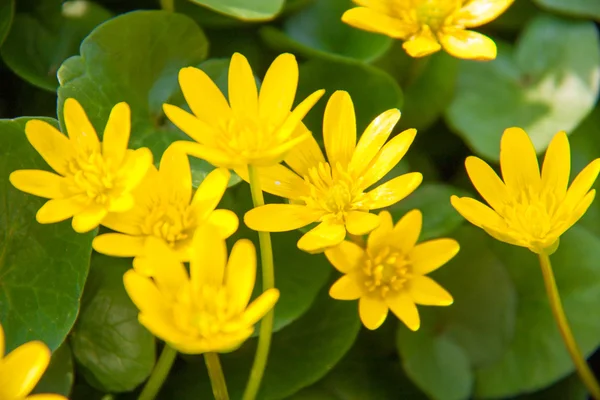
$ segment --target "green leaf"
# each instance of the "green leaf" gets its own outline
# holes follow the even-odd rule
[[[47,5],[56,7],[57,11],[51,14],[25,13],[17,13],[14,19],[12,28],[1,50],[2,57],[6,64],[19,76],[34,85],[50,91],[55,91],[58,86],[56,74],[59,67],[64,60],[77,53],[80,43],[93,28],[111,17],[110,13],[102,7],[94,3],[86,1],[68,1],[61,5],[58,1],[46,0]]]
[[[539,6],[548,10],[551,11],[564,14],[568,16],[590,18],[600,21],[600,2],[593,0],[571,0],[567,1],[557,0],[534,0]]]
[[[518,32],[533,18],[540,13],[539,8],[535,6],[532,0],[520,0],[514,2],[509,8],[496,19],[485,25],[485,29],[496,30],[500,30],[514,32]]]
[[[286,398],[304,387],[311,385],[327,373],[343,356],[353,344],[360,326],[356,304],[330,299],[324,289],[308,313],[279,332],[274,333],[269,359],[258,398],[265,400],[276,400]],[[164,398],[185,399],[211,398],[211,391],[206,372],[203,368],[202,359],[191,359],[192,363],[171,376],[161,394]],[[245,386],[256,349],[256,338],[245,343],[240,349],[221,357],[231,399],[240,399]]]
[[[537,392],[519,396],[513,400],[545,400],[553,398],[556,399],[581,400],[588,400],[588,393],[586,388],[583,384],[580,377],[575,373],[550,386],[543,390]]]
[[[348,59],[370,62],[378,58],[389,49],[393,41],[389,37],[360,30],[346,24],[341,21],[342,14],[352,6],[348,0],[318,0],[314,4],[285,20],[282,31],[276,28],[268,26],[261,29],[261,35],[268,45],[278,50],[293,51],[308,57],[315,57],[339,59]]]
[[[15,7],[14,0],[0,0],[0,45],[1,47],[10,29],[14,15],[14,9]]]
[[[544,15],[536,18],[527,26],[514,49],[500,42],[498,57],[495,61],[483,63],[463,61],[454,100],[447,111],[447,121],[476,153],[492,160],[498,160],[500,138],[504,129],[513,126],[521,127],[527,131],[539,153],[545,149],[556,132],[564,130],[570,133],[591,111],[598,96],[600,80],[600,43],[597,30],[592,22],[566,20]]]
[[[74,370],[71,350],[68,342],[64,342],[52,355],[51,361],[47,369],[31,394],[44,394],[49,393],[56,394],[60,394],[68,397],[74,382]]]
[[[131,266],[131,259],[112,258],[94,253],[89,276],[83,297],[81,314],[70,336],[70,341],[76,362],[85,379],[95,388],[109,392],[120,392],[131,391],[146,379],[154,367],[155,359],[155,348],[154,337],[137,321],[138,310],[127,295],[122,280],[123,275]]]
[[[21,344],[33,340],[41,340],[53,350],[59,347],[74,324],[78,311],[84,283],[88,273],[91,250],[91,242],[95,232],[80,234],[74,233],[69,220],[56,224],[42,225],[36,222],[35,215],[46,200],[18,191],[9,182],[9,173],[19,169],[50,169],[25,138],[24,127],[29,118],[21,118],[14,120],[0,120],[0,321],[6,334],[6,350],[10,351]],[[44,119],[55,126],[56,120]]]
[[[268,20],[274,18],[281,10],[285,0],[254,0],[250,2],[246,0],[189,0],[195,3],[226,15],[243,20],[255,21]]]

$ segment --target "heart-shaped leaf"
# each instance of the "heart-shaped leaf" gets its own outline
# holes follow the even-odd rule
[[[14,9],[15,7],[14,0],[0,0],[0,45],[1,47],[10,29],[11,25],[14,15]]]
[[[575,17],[583,17],[592,18],[600,22],[600,2],[593,0],[571,0],[567,1],[557,0],[534,0],[539,6],[548,10]]]
[[[197,4],[238,19],[245,20],[268,20],[274,18],[281,10],[285,0],[255,0],[251,1],[243,0],[190,0]]]
[[[71,391],[75,377],[74,370],[72,352],[69,343],[65,341],[52,355],[51,362],[33,391],[32,394],[45,394],[49,393],[56,394],[60,394],[68,397]]]

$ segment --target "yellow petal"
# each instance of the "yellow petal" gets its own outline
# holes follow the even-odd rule
[[[367,188],[379,181],[382,178],[397,165],[407,152],[415,137],[417,131],[414,129],[409,129],[404,131],[390,140],[389,142],[385,144],[374,160],[373,164],[368,167],[363,176],[362,187]]]
[[[129,211],[117,213],[109,212],[102,222],[102,225],[112,230],[134,236],[142,235],[142,232],[140,228],[141,223],[145,217],[145,212],[136,208]]]
[[[159,171],[162,181],[161,190],[165,192],[167,198],[176,199],[186,204],[190,202],[192,195],[192,178],[189,160],[186,154],[176,147],[169,146],[162,155],[160,163]]]
[[[264,292],[256,299],[250,304],[246,310],[243,315],[243,319],[246,324],[252,326],[257,322],[274,307],[280,296],[279,290],[272,288]]]
[[[74,150],[71,143],[67,137],[47,122],[36,120],[31,120],[26,123],[25,131],[28,140],[35,149],[54,171],[62,175],[66,175],[69,171],[69,162],[73,156]]]
[[[325,254],[330,263],[339,271],[346,274],[359,268],[365,256],[365,251],[359,246],[356,243],[348,241],[342,241],[339,245],[326,250]]]
[[[222,238],[227,238],[237,231],[239,225],[239,221],[237,215],[233,212],[229,210],[223,209],[217,209],[210,214],[207,221],[211,226],[215,228],[218,235]]]
[[[378,215],[366,212],[360,211],[351,211],[346,214],[345,219],[346,229],[350,234],[359,236],[364,235],[370,232],[379,226],[380,221]]]
[[[41,224],[48,224],[62,221],[72,217],[75,214],[83,211],[88,206],[85,202],[86,196],[80,196],[82,195],[66,198],[49,200],[39,209],[36,215],[36,220]]]
[[[362,296],[359,301],[359,310],[360,318],[364,326],[369,329],[372,330],[376,329],[382,325],[386,318],[388,313],[388,307],[383,300],[368,296]]]
[[[227,260],[227,249],[225,241],[208,228],[204,227],[197,230],[194,235],[193,242],[193,252],[190,264],[190,275],[193,288],[197,293],[203,285],[209,285],[215,287],[219,287],[223,285]]]
[[[281,126],[277,132],[277,136],[281,138],[287,138],[291,136],[306,115],[318,100],[321,98],[325,91],[323,90],[318,90],[310,95],[299,104],[296,107],[286,119]]]
[[[131,114],[129,104],[122,102],[114,106],[112,109],[104,131],[103,138],[102,149],[104,157],[109,159],[116,165],[120,165],[124,158],[128,145],[131,127]]]
[[[142,325],[156,337],[163,340],[178,350],[181,348],[176,347],[172,344],[184,342],[188,343],[194,339],[186,335],[177,328],[172,321],[154,316],[150,316],[140,312],[138,319],[141,325]]]
[[[217,168],[208,174],[199,186],[195,193],[191,204],[196,218],[199,221],[206,219],[215,209],[221,200],[226,189],[230,178],[230,172],[224,168]]]
[[[170,305],[166,303],[163,295],[159,290],[156,285],[151,279],[140,274],[133,270],[128,270],[123,277],[123,281],[125,289],[132,301],[141,312],[151,317],[161,316],[165,314],[170,306]]]
[[[154,278],[154,281],[157,287],[166,298],[173,300],[183,292],[188,289],[184,288],[189,285],[189,277],[186,268],[177,258],[178,254],[172,249],[161,239],[150,236],[146,238],[143,251],[144,256],[135,258],[133,264],[135,271],[145,276]]]
[[[0,391],[6,399],[21,399],[28,395],[34,388],[42,376],[50,361],[51,353],[47,346],[43,343],[39,341],[31,341],[20,346],[7,355],[0,363]]]
[[[287,53],[278,56],[272,63],[267,71],[262,83],[258,100],[259,104],[259,114],[261,119],[268,121],[274,126],[279,126],[285,119],[289,115],[293,105],[297,89],[299,73],[298,66],[294,55]]]
[[[230,303],[228,306],[232,313],[238,314],[243,312],[248,304],[254,288],[256,275],[256,253],[255,248],[251,241],[246,239],[241,239],[233,246],[227,266],[225,281]]]
[[[391,109],[382,113],[371,122],[362,134],[354,152],[349,168],[353,175],[357,177],[365,174],[371,164],[372,160],[376,157],[382,147],[387,140],[393,129],[400,117],[400,112],[396,109]]]
[[[381,246],[390,242],[390,238],[392,233],[393,227],[393,222],[391,214],[387,211],[381,211],[379,214],[379,226],[371,232],[368,238],[367,243],[367,248],[372,252],[379,248]]]
[[[132,194],[127,192],[118,197],[111,197],[108,204],[107,211],[115,213],[120,213],[128,211],[132,209],[135,205],[135,200]]]
[[[270,232],[283,232],[298,229],[318,220],[323,213],[313,210],[303,205],[287,204],[268,204],[253,209],[247,212],[244,217],[244,222],[249,228],[257,231]]]
[[[427,56],[440,50],[442,46],[440,44],[433,34],[428,25],[424,25],[419,33],[413,36],[403,43],[403,47],[407,54],[415,58]]]
[[[367,193],[369,199],[367,204],[371,210],[375,209],[384,208],[394,204],[403,199],[415,190],[422,183],[422,174],[416,172],[402,175],[392,179],[379,186]]]
[[[231,157],[226,153],[220,150],[204,145],[187,141],[179,141],[174,143],[171,145],[176,147],[185,153],[191,156],[202,159],[217,167],[233,168],[245,165],[244,160],[242,157],[235,159]]]
[[[146,147],[135,150],[127,150],[124,161],[121,167],[121,184],[126,192],[132,191],[134,189],[141,183],[152,163],[153,159],[152,152]]]
[[[2,326],[2,324],[0,324],[0,360],[4,357],[5,349],[5,339],[4,330]]]
[[[322,252],[328,248],[336,246],[342,242],[346,235],[346,230],[343,223],[332,220],[325,220],[301,237],[297,244],[298,248],[309,253],[317,253]]]
[[[501,218],[499,214],[487,206],[476,200],[466,197],[459,198],[456,196],[451,196],[451,205],[467,220],[474,225],[480,227],[485,226],[500,230],[507,228],[505,221]]]
[[[330,98],[326,106],[323,119],[323,134],[325,147],[329,163],[335,168],[339,162],[343,169],[346,169],[350,161],[356,145],[356,123],[354,107],[351,98],[347,91],[337,90]]]
[[[363,30],[371,32],[383,34],[396,39],[404,39],[414,33],[418,27],[413,24],[406,23],[401,20],[391,17],[375,9],[361,7],[357,7],[346,11],[342,16],[342,21],[350,25]]]
[[[446,290],[429,277],[417,275],[411,278],[408,283],[407,286],[408,293],[412,299],[416,304],[438,306],[447,306],[453,304],[453,298]]]
[[[446,51],[451,55],[457,58],[479,60],[492,60],[496,58],[497,50],[495,42],[485,35],[472,31],[458,29],[454,30],[447,30],[439,35],[439,40]]]
[[[284,160],[296,173],[302,177],[308,175],[308,170],[313,167],[325,162],[324,156],[317,142],[311,134],[304,140],[296,145],[286,156]],[[307,130],[303,123],[299,123],[299,129],[303,130]]]
[[[406,213],[393,228],[391,235],[389,235],[388,240],[392,245],[396,249],[403,254],[408,254],[413,249],[417,242],[421,232],[422,226],[422,213],[417,208]]]
[[[85,233],[90,231],[98,227],[108,212],[106,208],[100,205],[93,204],[73,216],[72,226],[75,231],[79,233]]]
[[[9,180],[14,187],[24,192],[38,196],[51,199],[64,197],[68,193],[64,193],[62,189],[64,186],[63,182],[64,178],[56,174],[41,170],[18,170],[11,173],[9,177]]]
[[[165,114],[173,124],[190,137],[199,143],[207,145],[215,145],[216,137],[218,133],[211,125],[199,119],[195,116],[180,108],[169,104],[163,104],[163,110]]]
[[[258,116],[258,95],[255,78],[247,59],[241,54],[236,52],[232,56],[229,67],[228,81],[229,104],[235,115],[241,114],[254,116]]]
[[[468,156],[465,162],[467,172],[474,186],[479,193],[488,203],[493,208],[501,211],[509,200],[509,195],[506,187],[492,168],[482,160],[473,156]]]
[[[231,117],[231,110],[223,94],[216,85],[205,72],[197,68],[191,67],[181,68],[179,75],[179,81],[181,89],[188,104],[193,113],[202,121],[208,123],[227,120]]]
[[[115,257],[133,257],[142,254],[145,238],[140,236],[133,236],[116,233],[107,233],[95,237],[92,243],[94,250],[100,253]]]
[[[446,263],[456,255],[460,249],[458,242],[452,239],[444,238],[442,239],[436,239],[417,244],[410,253],[410,259],[412,266],[412,271],[414,274],[425,275],[437,269]]]
[[[576,176],[568,190],[564,202],[572,207],[579,203],[584,196],[586,195],[593,185],[600,171],[600,159],[596,159],[589,164]]]
[[[260,180],[260,186],[263,191],[282,197],[290,199],[299,199],[300,197],[309,195],[309,190],[303,179],[294,172],[280,164],[277,164],[269,166],[263,167],[258,167],[258,172]],[[248,168],[244,167],[235,170],[240,177],[247,182],[249,182]]]
[[[359,286],[355,278],[348,275],[344,275],[335,282],[331,287],[329,291],[329,295],[334,299],[339,300],[354,300],[358,299],[363,295],[363,291]]]
[[[410,7],[410,3],[405,6],[401,3],[397,3],[395,4],[388,1],[390,0],[351,0],[356,4],[363,7],[370,8],[381,13],[386,14],[391,14],[394,10],[399,9]]]
[[[415,304],[408,294],[403,293],[396,296],[390,297],[387,300],[387,304],[391,310],[407,327],[413,331],[417,331],[420,327],[420,317],[417,308]]]
[[[263,152],[259,156],[248,159],[248,164],[262,167],[271,165],[282,162],[289,152],[300,143],[308,138],[312,134],[308,131],[303,134],[304,135],[291,137],[284,141],[281,144]]]
[[[595,197],[596,191],[593,189],[587,193],[587,194],[571,212],[569,216],[568,222],[563,226],[561,230],[556,232],[552,232],[557,238],[561,235],[578,221],[586,212],[592,203]]]
[[[549,145],[543,163],[541,176],[543,188],[556,196],[557,200],[561,201],[565,196],[569,182],[571,163],[569,142],[566,133],[563,131],[556,134]]]
[[[89,153],[100,150],[100,143],[96,132],[89,120],[82,106],[73,98],[69,98],[65,100],[63,112],[65,123],[68,135],[71,140],[76,151]]]
[[[500,162],[503,179],[510,192],[514,196],[523,192],[529,187],[536,191],[540,189],[541,182],[538,162],[536,152],[534,146],[526,132],[519,128],[510,128],[505,130],[501,139]]]
[[[66,397],[58,394],[35,394],[26,397],[25,400],[68,400]]]
[[[512,4],[514,0],[472,0],[453,15],[453,21],[457,24],[467,27],[467,28],[480,26],[489,22],[495,19],[499,16]]]

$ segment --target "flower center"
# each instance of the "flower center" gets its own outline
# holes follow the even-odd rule
[[[165,204],[159,201],[155,201],[152,205],[140,228],[143,234],[148,235],[152,235],[162,239],[172,247],[179,241],[184,240],[189,238],[194,225],[194,220],[188,206],[181,203],[171,202]]]
[[[109,198],[109,192],[115,187],[116,181],[116,176],[110,159],[105,159],[100,152],[95,151],[90,154],[79,154],[69,162],[68,168],[70,173],[67,177],[67,189],[72,193],[78,194],[83,193],[87,195],[90,200],[99,204],[106,204]]]
[[[365,259],[362,270],[364,274],[364,285],[367,291],[384,299],[389,292],[398,292],[402,290],[410,275],[410,264],[408,258],[403,254],[389,247],[384,247],[374,255],[368,252]]]
[[[462,7],[462,0],[413,0],[413,5],[416,19],[420,25],[428,25],[434,32],[440,29],[444,25],[447,18]]]
[[[278,139],[275,126],[247,116],[238,116],[221,122],[222,137],[217,138],[219,147],[228,153],[234,154],[238,157],[252,158],[254,156],[260,156],[260,154],[273,149],[281,144]]]

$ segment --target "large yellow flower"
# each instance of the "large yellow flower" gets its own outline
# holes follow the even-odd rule
[[[42,394],[28,395],[33,390],[44,373],[49,364],[51,356],[51,352],[45,344],[39,341],[31,341],[20,346],[7,355],[4,355],[5,347],[4,331],[0,323],[0,399],[5,400],[66,400],[66,397],[56,394]]]
[[[456,57],[468,59],[490,60],[496,57],[496,46],[493,40],[479,33],[465,29],[480,26],[494,20],[508,8],[514,0],[353,0],[358,6],[345,12],[342,17],[343,21],[360,29],[383,34],[404,41],[403,47],[411,57],[422,57],[438,51],[443,47],[447,52]]]
[[[570,173],[570,149],[566,132],[557,133],[548,147],[540,174],[535,148],[525,131],[519,128],[509,128],[504,133],[501,140],[500,160],[503,182],[489,165],[477,157],[467,157],[466,162],[466,169],[474,186],[491,208],[471,198],[452,196],[451,201],[456,210],[471,223],[483,229],[494,238],[507,243],[528,248],[534,253],[553,252],[558,245],[559,237],[582,217],[595,198],[595,190],[590,190],[600,171],[600,159],[596,159],[582,170],[568,189]]]
[[[152,162],[152,153],[146,148],[135,150],[127,150],[130,132],[130,109],[126,103],[119,103],[112,110],[105,128],[103,142],[99,142],[97,134],[79,103],[71,98],[64,102],[64,116],[68,138],[48,123],[37,120],[29,121],[25,127],[27,139],[57,174],[42,170],[17,170],[10,175],[10,181],[17,189],[31,194],[50,199],[37,211],[36,220],[42,224],[58,222],[73,217],[72,226],[76,232],[86,232],[96,228],[108,213],[130,210],[135,203],[131,192],[141,181]]]
[[[186,153],[205,160],[216,166],[231,168],[249,165],[270,165],[280,162],[291,148],[311,135],[300,122],[325,91],[320,90],[309,96],[291,111],[295,96],[298,82],[298,66],[294,56],[290,54],[283,54],[276,58],[268,70],[258,93],[255,79],[247,58],[236,52],[231,59],[228,78],[228,102],[215,84],[202,70],[192,67],[182,68],[179,74],[179,82],[186,100],[194,115],[169,104],[164,105],[164,112],[174,124],[197,142],[176,142]]]
[[[240,240],[234,245],[228,261],[225,241],[206,228],[200,228],[195,234],[189,275],[184,265],[180,263],[170,249],[160,242],[152,248],[153,253],[148,259],[153,265],[153,278],[145,276],[146,272],[128,271],[124,276],[125,289],[140,311],[138,320],[151,332],[182,353],[197,354],[208,352],[228,352],[238,347],[254,332],[254,326],[275,304],[279,297],[278,289],[269,289],[248,305],[254,287],[256,274],[256,255],[253,243],[245,239]]]
[[[134,192],[135,206],[131,210],[121,213],[109,213],[101,224],[120,233],[108,233],[96,237],[93,242],[93,246],[96,251],[112,256],[127,257],[136,257],[144,254],[146,246],[151,245],[147,239],[151,236],[162,241],[173,249],[180,261],[189,261],[193,234],[198,227],[208,223],[215,229],[215,233],[225,238],[231,235],[238,227],[238,217],[231,211],[222,209],[215,210],[227,187],[230,175],[229,171],[223,168],[217,169],[208,174],[192,198],[192,179],[188,157],[171,145],[163,154],[159,170],[151,166],[145,178]]]
[[[354,235],[364,235],[379,226],[379,218],[368,211],[387,207],[399,201],[416,189],[423,179],[421,173],[409,173],[395,178],[367,192],[397,164],[406,153],[416,134],[414,128],[404,131],[385,144],[393,128],[401,116],[397,108],[386,111],[373,120],[356,144],[356,124],[353,104],[348,92],[338,91],[331,96],[326,107],[323,124],[323,134],[329,162],[326,161],[317,143],[312,137],[297,146],[285,160],[292,170],[280,165],[259,169],[261,188],[270,193],[289,199],[292,204],[270,204],[250,210],[245,216],[244,221],[250,228],[258,231],[279,232],[297,229],[315,222],[321,223],[302,237],[297,244],[299,248],[308,252],[318,252],[338,244],[344,240],[347,231]],[[245,180],[249,178],[246,170],[236,170]]]
[[[364,325],[370,329],[376,329],[384,322],[389,309],[413,331],[420,328],[420,320],[416,304],[440,306],[446,306],[453,303],[453,297],[433,280],[425,275],[439,268],[457,254],[460,245],[453,239],[436,239],[417,244],[422,226],[422,214],[418,209],[408,212],[394,227],[391,215],[386,210],[380,213],[381,225],[369,235],[365,250],[354,242],[344,241],[338,246],[327,250],[325,254],[335,268],[345,274],[330,287],[330,296],[339,300],[359,300],[359,314]]]

